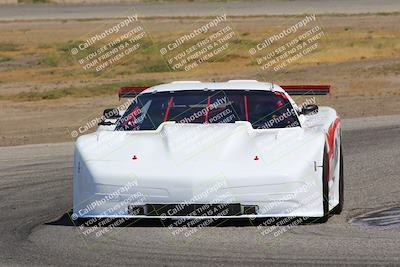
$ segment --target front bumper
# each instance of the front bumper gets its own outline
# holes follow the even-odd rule
[[[80,202],[74,201],[74,207],[73,211],[76,217],[84,218],[97,217],[151,218],[169,218],[173,219],[186,218],[194,218],[198,219],[209,218],[246,218],[269,217],[323,217],[322,194],[322,190],[318,184],[306,185],[298,185],[283,184],[279,186],[270,186],[269,191],[265,190],[265,186],[260,186],[258,188],[222,188],[202,198],[198,198],[197,201],[193,201],[194,198],[190,198],[186,201],[173,201],[174,197],[170,195],[164,198],[165,202],[160,202],[160,195],[155,194],[156,190],[149,190],[133,187],[130,192],[122,194],[115,194],[113,191],[108,194],[102,193],[95,193],[92,198]],[[143,192],[153,192],[153,195],[141,193]],[[290,193],[287,189],[292,187]],[[283,188],[286,188],[285,192],[282,192]],[[96,188],[102,188],[101,185]]]

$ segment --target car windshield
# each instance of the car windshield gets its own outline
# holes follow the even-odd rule
[[[162,123],[166,121],[174,121],[177,123],[233,123],[237,121],[249,121],[253,127],[258,129],[277,128],[295,127],[300,126],[297,115],[285,94],[277,92],[265,91],[237,90],[219,90],[211,91],[189,90],[175,91],[149,93],[140,94],[117,122],[116,130],[124,130],[128,131],[137,130],[155,130]]]

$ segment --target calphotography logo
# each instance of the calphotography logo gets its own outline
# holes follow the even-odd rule
[[[138,18],[138,14],[134,13],[126,16],[126,18],[113,25],[109,26],[103,30],[95,33],[90,36],[84,41],[71,48],[71,54],[84,71],[101,73],[118,64],[120,64],[133,57],[135,53],[139,51],[144,45],[148,45],[148,35]]]
[[[138,21],[138,17],[137,13],[132,15],[128,15],[126,19],[113,26],[112,27],[107,29],[100,33],[94,35],[88,39],[83,43],[79,44],[78,46],[80,50],[84,50],[93,45],[97,42],[102,40],[115,33],[117,33],[122,29],[129,26],[129,25],[134,23]]]
[[[317,15],[313,14],[309,16],[307,16],[302,20],[282,31],[267,38],[262,42],[256,45],[256,50],[255,48],[251,48],[251,54],[255,54],[257,51],[261,51],[271,45],[275,42],[279,41],[279,40],[284,38],[291,34],[295,34],[296,32],[302,28],[307,26],[307,24],[311,23],[316,21],[316,16]]]
[[[160,53],[169,65],[172,71],[192,71],[204,63],[208,62],[212,62],[226,56],[232,43],[237,39],[237,35],[233,28],[229,23],[227,15],[225,13],[220,15],[216,15],[212,20],[206,19],[206,22],[200,21],[192,25],[189,29],[185,29],[183,34],[181,35],[173,41],[160,48]]]
[[[325,33],[318,24],[316,14],[306,15],[306,16],[292,25],[279,32],[274,33],[266,38],[255,46],[249,49],[249,53],[256,62],[262,71],[273,72],[283,71],[290,65],[301,60],[315,51],[320,47],[320,39],[324,37]]]
[[[76,138],[83,134],[85,134],[89,133],[98,127],[100,123],[107,121],[113,120],[117,120],[115,118],[113,119],[108,119],[113,116],[117,116],[119,117],[121,113],[124,113],[127,108],[131,105],[133,101],[132,99],[128,100],[116,108],[106,111],[103,115],[96,117],[90,118],[77,128],[75,129],[68,129],[72,138]]]
[[[134,179],[126,184],[116,188],[115,190],[105,194],[98,194],[84,201],[84,196],[78,196],[74,204],[74,210],[71,216],[71,218],[82,236],[86,241],[92,243],[103,238],[107,238],[115,232],[121,230],[115,230],[119,227],[129,224],[129,207],[134,206],[143,205],[146,201],[146,197],[142,192],[138,190],[138,184],[136,180]]]

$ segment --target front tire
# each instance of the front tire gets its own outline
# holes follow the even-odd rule
[[[323,168],[322,183],[322,187],[323,215],[317,222],[324,223],[328,221],[329,213],[329,190],[328,186],[329,160],[326,147],[325,147],[324,151],[323,162]]]
[[[337,206],[332,209],[331,213],[334,214],[339,214],[341,213],[343,209],[344,199],[344,168],[342,151],[342,147],[340,145],[340,153],[339,180],[339,202]]]

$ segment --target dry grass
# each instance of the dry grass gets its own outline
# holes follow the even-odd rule
[[[249,48],[253,47],[265,37],[284,29],[280,21],[276,22],[274,18],[257,18],[256,28],[251,25],[253,19],[239,18],[232,20],[232,26],[236,27],[237,37],[230,45],[229,53],[217,58],[212,63],[203,64],[195,70],[188,73],[181,71],[173,71],[160,55],[158,48],[180,36],[183,28],[198,22],[198,18],[170,19],[165,22],[158,22],[154,19],[148,19],[150,37],[143,42],[139,52],[102,73],[85,71],[70,54],[70,50],[82,41],[94,29],[103,29],[115,22],[106,20],[68,21],[47,21],[31,23],[22,22],[10,24],[6,23],[0,23],[0,29],[3,33],[0,37],[0,85],[28,82],[38,87],[40,92],[33,92],[29,89],[22,93],[4,96],[0,86],[0,95],[5,99],[25,100],[30,98],[37,99],[51,99],[69,96],[84,97],[90,89],[73,86],[73,90],[67,84],[65,89],[52,92],[51,88],[44,92],[42,84],[66,82],[93,81],[100,79],[111,80],[106,83],[124,82],[147,79],[163,80],[184,79],[188,77],[209,77],[216,78],[230,75],[235,76],[251,73],[252,78],[257,77],[259,70],[247,52]],[[354,25],[356,21],[340,27],[328,23],[321,25],[325,35],[321,40],[317,51],[293,63],[291,67],[296,68],[318,64],[340,63],[358,60],[371,60],[400,57],[400,31],[390,27],[381,29]],[[372,23],[387,20],[399,18],[399,14],[383,14],[366,16]],[[84,53],[89,53],[97,48],[94,47]],[[188,46],[196,42],[187,42]],[[157,26],[161,28],[152,32]],[[287,19],[293,21],[293,16]],[[157,39],[157,44],[151,41]],[[33,57],[38,60],[28,60]],[[77,92],[83,90],[82,94]]]
[[[138,86],[145,85],[151,86],[162,83],[157,80],[134,80],[136,81],[123,82],[99,85],[95,86],[79,87],[72,87],[57,89],[41,91],[25,91],[15,94],[0,95],[0,100],[23,101],[28,101],[51,100],[58,99],[66,97],[79,98],[93,97],[109,95],[115,95],[117,91],[120,87],[134,84]]]

